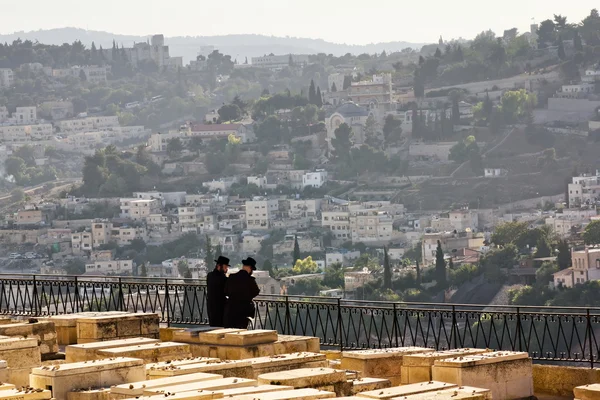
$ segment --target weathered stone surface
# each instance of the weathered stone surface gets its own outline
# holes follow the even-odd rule
[[[276,372],[259,375],[258,380],[259,384],[283,385],[292,386],[295,388],[304,388],[317,387],[339,383],[346,382],[346,372],[342,370],[337,370],[326,368],[303,368],[293,370]]]
[[[160,369],[169,369],[177,367],[184,365],[197,364],[213,362],[220,362],[221,360],[217,358],[201,357],[190,357],[186,358],[178,358],[166,361],[154,363],[146,363],[146,371]]]
[[[422,382],[427,382],[432,380],[431,369],[435,361],[463,356],[476,355],[492,351],[488,349],[476,349],[466,348],[464,349],[458,349],[425,353],[409,354],[404,356],[401,371],[401,380],[402,384],[406,384]]]
[[[155,388],[144,388],[144,396],[166,393],[178,393],[182,392],[203,390],[210,391],[214,391],[246,387],[257,386],[256,380],[240,378],[220,378],[222,379],[209,380],[200,382],[186,383],[179,384]]]
[[[227,333],[224,335],[222,344],[232,346],[248,346],[260,344],[273,343],[278,340],[278,333],[274,330],[245,330]]]
[[[39,391],[34,389],[28,388],[23,389],[11,389],[0,391],[0,400],[49,400],[52,396],[50,390],[43,390]]]
[[[86,390],[80,390],[67,393],[67,400],[109,400],[110,389],[90,389]]]
[[[147,372],[149,379],[156,379],[171,376],[177,376],[187,374],[200,372],[221,374],[225,377],[230,377],[253,378],[253,370],[250,362],[242,360],[237,360],[233,361],[207,362],[175,366],[176,365],[152,369],[148,369]]]
[[[402,397],[402,399],[413,400],[445,400],[443,399],[452,400],[491,400],[492,398],[491,391],[487,389],[474,388],[470,387],[460,387],[456,388],[429,392]]]
[[[186,330],[182,328],[170,327],[161,327],[163,328],[159,328],[159,337],[161,341],[177,341],[174,337],[176,332],[183,332]]]
[[[363,376],[381,378],[390,380],[393,386],[401,384],[402,374],[403,357],[412,354],[433,352],[434,350],[420,347],[402,347],[397,348],[370,350],[348,351],[342,352],[341,367],[342,369],[361,371]]]
[[[574,388],[573,393],[577,399],[582,400],[596,400],[600,399],[600,384],[594,383],[596,384],[589,384],[577,387]]]
[[[14,389],[15,387],[15,385],[14,384],[6,383],[0,383],[0,391],[5,390]]]
[[[391,387],[391,383],[388,379],[376,378],[365,377],[365,378],[352,379],[352,394],[357,394],[362,392],[378,390],[379,389],[383,389]]]
[[[53,397],[60,399],[66,399],[67,392],[79,389],[106,387],[119,384],[145,380],[145,368],[142,360],[130,358],[118,358],[116,359],[109,359],[63,364],[50,367],[49,366],[34,368],[30,376],[30,386],[41,389],[51,388]]]
[[[65,357],[67,362],[78,362],[92,360],[99,358],[98,355],[98,351],[108,349],[138,345],[159,343],[159,340],[150,338],[137,337],[135,338],[121,339],[108,341],[96,342],[91,343],[70,345],[65,348]]]
[[[289,390],[293,390],[294,388],[290,386],[272,385],[257,385],[259,386],[246,387],[229,389],[223,390],[219,390],[225,397],[229,397],[236,396],[254,394],[259,393],[280,391]]]
[[[358,394],[359,397],[363,397],[382,400],[412,395],[416,394],[441,390],[451,388],[456,388],[458,385],[449,383],[433,381],[434,382],[428,382],[392,387],[386,389],[363,392]]]
[[[159,319],[158,314],[152,313],[126,313],[128,314],[93,316],[91,317],[85,316],[77,318],[77,331],[78,343],[88,343],[95,341],[113,340],[119,338],[123,338],[140,336],[157,338],[159,334]]]
[[[14,338],[0,339],[0,359],[4,360],[9,368],[18,368],[33,367],[41,365],[41,356],[37,339],[33,338],[22,338]]]
[[[142,359],[147,362],[154,362],[167,361],[174,358],[181,357],[191,357],[189,345],[180,343],[170,342],[157,342],[157,343],[134,345],[132,346],[104,349],[97,351],[98,358],[127,357]]]
[[[338,350],[321,350],[320,353],[325,355],[328,360],[341,360],[342,354],[342,352]]]
[[[210,344],[216,345],[219,344],[223,344],[223,340],[225,335],[229,333],[239,332],[247,330],[228,328],[223,329],[218,329],[206,332],[200,332],[197,337],[197,343]],[[178,340],[181,335],[184,335],[179,333],[175,333],[175,339]]]
[[[222,379],[222,375],[202,373],[194,373],[196,374],[191,374],[152,380],[146,380],[128,384],[123,384],[114,386],[110,388],[111,395],[126,395],[131,397],[135,397],[143,395],[145,389],[156,389],[164,387],[198,382],[202,382],[211,380]]]
[[[310,368],[327,367],[327,361],[324,355],[317,353],[294,353],[292,354],[286,354],[255,358],[248,359],[253,367],[255,379],[261,374],[262,374],[293,369],[304,368]]]
[[[0,325],[0,335],[15,337],[13,336],[24,337],[30,339],[36,339],[41,355],[52,354],[58,352],[58,346],[54,322],[48,321],[39,321],[41,322],[29,323],[15,323]]]
[[[543,394],[568,398],[572,397],[574,388],[580,386],[584,386],[596,382],[600,382],[600,369],[596,368],[561,366],[553,366],[549,365],[533,364],[533,374],[534,392],[537,394]]]
[[[165,400],[166,396],[170,400],[205,400],[218,399],[223,397],[223,394],[219,392],[209,391],[204,391],[200,390],[198,391],[194,391],[177,393],[173,393],[163,394],[151,396],[143,396],[134,398],[137,400]],[[116,400],[123,398],[118,396],[113,398]]]
[[[447,382],[451,382],[461,386],[468,386],[491,389],[493,398],[510,399],[518,399],[533,396],[532,363],[527,353],[517,352],[492,352],[482,354],[435,361],[432,371],[433,379]]]
[[[336,394],[334,392],[330,392],[309,388],[305,388],[303,389],[289,390],[283,391],[260,393],[242,396],[235,396],[234,399],[241,400],[314,400],[326,398],[335,398]]]

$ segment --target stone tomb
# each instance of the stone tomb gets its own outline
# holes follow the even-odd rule
[[[110,392],[111,398],[117,399],[120,398],[129,398],[143,395],[145,389],[153,389],[182,384],[202,382],[210,380],[223,379],[222,375],[202,373],[194,373],[196,374],[191,374],[165,378],[161,379],[149,380],[141,381],[129,384],[122,384],[111,387]]]
[[[128,314],[128,312],[112,311],[106,312],[86,312],[49,316],[39,320],[42,320],[54,322],[57,336],[57,341],[59,345],[68,345],[77,343],[77,322],[78,318],[105,316],[115,316]]]
[[[462,349],[458,349],[442,351],[423,353],[405,355],[403,358],[403,363],[401,369],[401,383],[406,384],[422,382],[428,382],[432,380],[431,370],[435,362],[434,361],[463,356],[480,354],[492,351],[491,350],[485,349],[477,349],[466,348]]]
[[[432,375],[434,380],[454,383],[461,386],[470,386],[490,389],[494,399],[518,399],[533,397],[532,361],[526,352],[491,352],[482,354],[435,361],[432,371]]]
[[[49,321],[42,321],[33,323],[23,322],[0,325],[0,335],[15,337],[13,336],[25,337],[29,339],[36,339],[42,358],[46,355],[54,354],[58,352],[58,347],[56,331],[54,323]]]
[[[145,379],[145,370],[143,361],[139,359],[127,358],[118,358],[71,363],[34,368],[30,376],[30,384],[33,388],[51,390],[54,398],[59,399],[66,399],[68,392],[80,389],[99,388],[126,383],[141,381]]]
[[[36,338],[14,338],[0,338],[0,360],[6,361],[3,365],[2,374],[6,376],[4,380],[19,387],[29,385],[29,375],[32,368],[41,366],[41,358],[40,349]]]
[[[168,397],[169,400],[203,400],[218,399],[223,397],[223,394],[219,392],[207,391],[198,390],[198,391],[162,394],[161,395],[145,396],[135,397],[136,400],[164,400]]]
[[[401,384],[401,377],[403,361],[403,356],[412,354],[433,352],[432,349],[417,347],[402,347],[396,348],[370,350],[348,351],[342,352],[341,369],[360,371],[367,377],[381,378],[390,380],[392,387]]]
[[[204,391],[216,391],[239,388],[257,386],[257,381],[252,379],[236,378],[229,377],[231,378],[222,378],[189,383],[173,384],[168,386],[145,388],[143,392],[145,396],[162,394],[167,393],[178,393],[182,392],[203,390]]]
[[[114,348],[102,349],[97,352],[99,358],[127,357],[143,359],[146,362],[153,362],[167,361],[179,357],[191,357],[190,349],[188,344],[177,343],[173,342],[157,342],[159,343],[140,344]]]
[[[73,391],[67,393],[67,400],[111,400],[110,395],[110,389],[91,389],[87,388],[89,389],[85,389]]]
[[[346,371],[327,368],[303,368],[291,370],[275,372],[263,374],[258,376],[258,383],[265,385],[282,385],[291,386],[295,388],[312,388],[333,391],[340,396],[346,396],[351,394],[352,385],[347,378]]]
[[[162,370],[169,369],[174,369],[181,366],[185,365],[196,364],[204,364],[210,362],[214,363],[217,362],[221,362],[221,360],[217,358],[203,357],[190,357],[186,358],[176,359],[160,362],[154,363],[146,363],[146,374],[149,380],[149,371],[158,369]]]
[[[48,390],[38,390],[30,388],[23,388],[19,389],[11,389],[0,391],[0,400],[48,400],[52,398],[51,392]]]
[[[232,399],[241,400],[315,400],[329,398],[335,398],[336,394],[333,392],[324,391],[312,388],[302,388],[304,389],[289,390],[272,392],[260,393],[249,395],[236,396]]]
[[[576,400],[595,400],[600,399],[600,384],[590,384],[574,388],[573,392]]]
[[[152,313],[128,313],[128,314],[96,316],[91,317],[85,316],[77,318],[77,343],[87,343],[136,337],[142,337],[159,338],[159,319],[158,314]]]
[[[251,363],[255,378],[262,374],[287,370],[303,368],[310,368],[327,367],[327,361],[324,354],[316,353],[300,352],[300,353],[286,354],[247,359]]]
[[[433,382],[427,382],[400,386],[396,386],[384,389],[379,389],[371,391],[367,391],[356,395],[363,398],[368,398],[380,400],[384,400],[412,395],[422,393],[442,390],[450,388],[456,388],[458,385],[449,383],[432,381]]]
[[[93,360],[101,358],[108,358],[97,354],[101,350],[138,345],[158,343],[159,339],[155,339],[140,337],[124,339],[90,343],[70,345],[65,348],[66,358],[66,362],[77,362]]]
[[[234,360],[230,361],[210,361],[192,364],[178,365],[171,365],[145,370],[149,379],[156,379],[201,372],[208,373],[214,373],[222,375],[225,377],[230,377],[253,378],[253,370],[250,362],[245,360]]]
[[[492,400],[491,390],[487,389],[483,389],[470,387],[460,387],[411,395],[403,397],[401,399],[412,400]]]
[[[391,383],[388,379],[376,378],[364,377],[366,378],[358,378],[351,381],[352,385],[352,389],[351,391],[353,395],[363,392],[370,391],[387,388],[391,387]]]
[[[290,386],[274,385],[259,385],[257,386],[247,387],[228,389],[224,390],[220,390],[224,397],[234,397],[244,395],[255,394],[260,393],[280,391],[289,390],[294,390],[294,388]]]

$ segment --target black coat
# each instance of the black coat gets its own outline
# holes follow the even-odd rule
[[[224,272],[216,269],[207,274],[207,305],[209,325],[215,327],[224,327],[224,315],[226,299],[225,294],[225,287],[227,278]]]
[[[254,308],[253,299],[261,292],[257,284],[255,278],[250,275],[244,270],[240,270],[238,273],[230,275],[225,286],[225,293],[228,298],[226,305],[224,322],[226,328],[235,328],[246,329],[248,325],[248,317],[254,317],[255,312]]]

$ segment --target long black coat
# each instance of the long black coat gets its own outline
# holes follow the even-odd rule
[[[224,272],[216,269],[207,274],[207,306],[209,322],[209,325],[215,327],[224,327],[224,315],[226,299],[225,294],[225,286],[227,278]]]
[[[255,312],[253,300],[260,292],[257,284],[255,278],[250,275],[245,270],[241,270],[235,274],[230,275],[225,286],[225,293],[228,298],[225,309],[225,317],[224,322],[226,328],[233,328],[246,329],[248,325],[248,317],[254,317]]]

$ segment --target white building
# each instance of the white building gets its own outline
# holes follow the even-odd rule
[[[253,184],[260,188],[265,188],[267,185],[267,178],[264,176],[250,176],[246,179],[248,184]]]
[[[243,143],[254,142],[254,134],[250,128],[242,124],[209,124],[207,125],[194,125],[188,128],[177,131],[171,131],[167,133],[156,133],[151,135],[148,142],[152,152],[161,152],[166,151],[168,143],[173,139],[177,139],[181,140],[183,145],[186,147],[192,137],[199,137],[206,141],[216,139],[224,139],[232,135],[238,139]]]
[[[245,205],[246,209],[246,222],[248,230],[266,230],[270,229],[276,214],[279,210],[279,200],[271,200],[264,198],[257,197],[250,201],[246,201]]]
[[[318,188],[322,187],[327,180],[328,174],[327,176],[327,171],[323,170],[318,170],[314,172],[309,172],[304,174],[302,179],[303,183],[303,188],[309,187]]]
[[[100,131],[110,128],[118,127],[120,126],[118,116],[93,116],[95,117],[90,117],[60,121],[56,122],[55,125],[59,133],[80,133]]]
[[[335,251],[328,251],[326,254],[326,266],[330,266],[336,263],[340,263],[344,266],[351,266],[356,259],[360,258],[361,253],[358,251],[351,251],[344,249],[340,249]]]
[[[161,209],[161,201],[157,199],[140,199],[122,198],[120,200],[121,218],[129,218],[135,220],[145,220],[149,215],[160,213]]]
[[[12,70],[7,68],[0,68],[0,88],[8,88],[14,85],[14,74]]]
[[[157,35],[153,35],[149,41],[145,42],[135,43],[132,48],[125,48],[121,51],[124,51],[129,62],[135,67],[136,67],[142,62],[150,61],[160,68],[171,66],[169,51],[169,47],[164,45],[164,37],[161,33]],[[112,48],[103,49],[103,55],[107,60],[112,61]]]
[[[289,211],[289,218],[309,218],[314,219],[318,218],[318,214],[321,210],[322,199],[304,199],[302,200],[290,200],[289,203],[290,206]]]
[[[568,184],[568,191],[569,207],[574,208],[587,204],[594,204],[600,195],[600,172],[596,171],[595,175],[585,175],[587,174],[572,178],[572,183]]]
[[[495,178],[502,177],[506,176],[508,172],[506,169],[496,168],[485,168],[484,171],[484,176],[487,178]]]
[[[22,143],[27,143],[33,141],[51,140],[53,133],[53,129],[51,124],[37,124],[33,125],[16,125],[0,126],[0,141],[7,144]]]
[[[288,55],[273,55],[258,57],[252,57],[251,62],[252,66],[260,68],[265,68],[274,71],[279,71],[287,67],[291,64],[296,66],[305,67],[309,62],[309,55],[300,55],[290,54]]]
[[[151,191],[147,192],[133,192],[133,198],[139,199],[150,200],[157,199],[161,201],[163,206],[167,204],[171,204],[177,206],[181,205],[186,204],[186,199],[187,193],[183,191],[181,192],[168,192]]]
[[[365,210],[350,211],[350,224],[352,243],[386,243],[393,239],[393,218],[385,212],[376,210]]]
[[[94,275],[98,274],[103,275],[132,275],[133,271],[133,260],[111,260],[109,261],[97,261],[93,263],[86,264],[86,274],[90,275]]]
[[[343,90],[343,86],[345,79],[345,75],[342,73],[333,73],[328,76],[328,86],[327,90],[328,92],[333,91],[334,84],[335,86],[336,91],[341,91]]]

